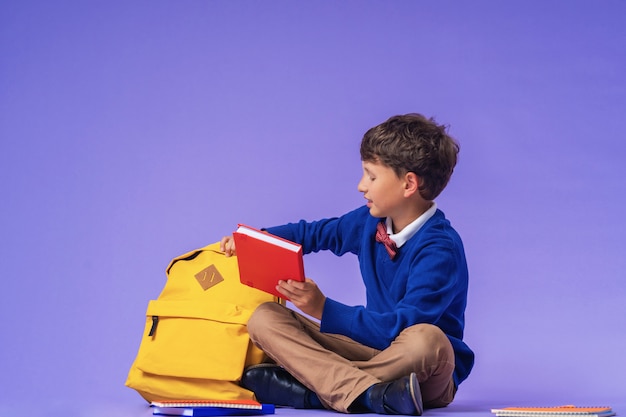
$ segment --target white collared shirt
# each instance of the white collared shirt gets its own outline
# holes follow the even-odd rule
[[[393,234],[392,221],[388,216],[386,219],[387,232],[398,248],[408,241],[435,213],[437,209],[437,204],[433,201],[432,206],[420,216],[396,234]]]

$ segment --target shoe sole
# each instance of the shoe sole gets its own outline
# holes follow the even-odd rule
[[[420,386],[417,377],[415,373],[411,373],[410,378],[410,382],[409,382],[411,394],[411,398],[417,412],[416,415],[421,416],[423,412],[423,407]]]

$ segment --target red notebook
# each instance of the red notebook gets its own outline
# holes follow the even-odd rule
[[[268,233],[240,224],[238,228],[233,234],[236,250],[241,283],[284,299],[288,298],[276,291],[276,286],[279,280],[287,280],[304,281],[305,279],[301,245]]]
[[[615,412],[609,407],[604,406],[600,407],[583,407],[571,405],[553,407],[508,407],[490,410],[498,417],[609,417],[615,415]]]

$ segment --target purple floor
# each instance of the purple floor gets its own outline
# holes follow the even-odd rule
[[[476,354],[476,366],[449,408],[427,411],[429,416],[489,417],[491,407],[511,405],[609,405],[626,414],[626,99],[626,1],[622,0],[340,0],[204,0],[14,0],[2,0],[0,10],[0,417],[138,417],[151,415],[140,396],[123,385],[142,338],[148,301],[157,297],[164,286],[166,265],[173,257],[219,240],[243,223],[257,228],[340,215],[365,203],[356,186],[362,173],[358,146],[366,130],[393,115],[418,111],[448,126],[461,149],[453,177],[436,202],[463,238],[470,275],[464,339]],[[355,256],[305,255],[305,272],[329,298],[350,305],[364,304],[365,294]],[[276,415],[287,417],[329,413],[282,409]]]

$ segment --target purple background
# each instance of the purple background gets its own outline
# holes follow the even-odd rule
[[[624,193],[626,189],[626,3],[622,1],[263,1],[19,1],[0,2],[0,259],[3,287],[0,308],[0,415],[22,402],[48,402],[49,412],[67,411],[72,398],[80,403],[111,404],[119,411],[143,405],[139,396],[123,384],[140,342],[147,302],[158,295],[165,282],[164,268],[172,257],[220,239],[240,222],[258,227],[341,214],[364,203],[356,188],[361,172],[358,146],[364,131],[397,113],[420,112],[448,125],[461,145],[460,161],[451,182],[437,202],[464,238],[471,276],[465,340],[477,351],[476,369],[458,392],[459,403],[477,401],[488,406],[511,403],[626,404],[626,314]],[[353,304],[362,303],[363,293],[355,258],[316,254],[305,258],[305,270],[329,296]]]

